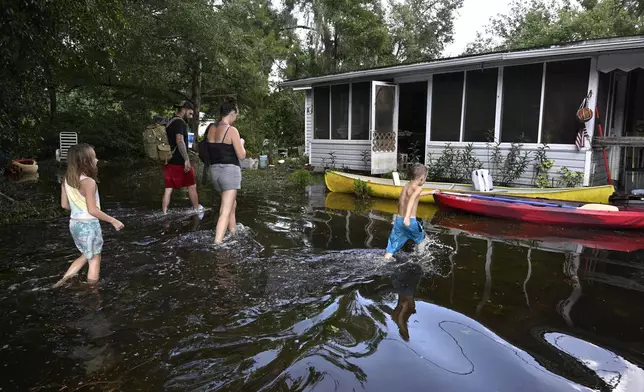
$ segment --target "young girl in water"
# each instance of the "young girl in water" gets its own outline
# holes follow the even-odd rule
[[[111,223],[117,231],[124,227],[123,223],[101,211],[99,195],[96,183],[98,170],[96,157],[94,149],[89,144],[78,144],[69,149],[67,158],[68,162],[67,171],[61,189],[61,206],[65,209],[71,211],[70,230],[76,246],[82,255],[74,261],[61,280],[55,284],[54,288],[59,287],[78,273],[85,263],[89,263],[87,279],[88,283],[93,284],[97,282],[99,278],[103,239],[99,220]]]

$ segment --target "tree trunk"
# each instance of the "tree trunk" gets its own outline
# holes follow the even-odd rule
[[[192,78],[192,101],[195,108],[193,118],[191,124],[192,131],[195,135],[195,141],[192,147],[193,150],[197,151],[197,139],[199,130],[200,120],[201,89],[202,69],[202,65],[201,61],[198,61],[193,71]]]
[[[339,38],[338,37],[337,31],[336,29],[334,33],[333,46],[333,71],[337,71],[339,66],[338,42]]]
[[[57,109],[57,100],[56,87],[54,79],[53,70],[50,61],[46,61],[44,69],[47,82],[47,90],[49,98],[49,119],[51,125],[54,121]]]

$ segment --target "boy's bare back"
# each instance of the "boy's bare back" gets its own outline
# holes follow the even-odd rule
[[[408,218],[416,217],[419,200],[420,193],[422,190],[422,188],[410,181],[403,189],[399,197],[399,204],[398,215],[402,217],[406,218],[407,210],[409,202],[413,203],[410,216],[409,214]]]

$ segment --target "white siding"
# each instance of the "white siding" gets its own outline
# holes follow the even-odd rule
[[[308,89],[310,90],[306,90],[305,105],[305,116],[304,120],[305,132],[305,154],[310,157],[311,149],[311,141],[313,137],[313,110],[312,93],[312,89]]]
[[[594,148],[592,152],[591,171],[591,179],[590,184],[591,186],[602,185],[606,185],[608,182],[602,150],[599,148]]]
[[[584,172],[585,156],[585,152],[578,152],[574,146],[571,148],[551,146],[547,153],[547,158],[555,161],[553,166],[549,171],[549,178],[555,178],[555,187],[560,176],[558,173],[561,167],[565,166],[571,171],[575,171]],[[535,162],[531,161],[528,167],[524,173],[513,185],[534,186],[535,166]],[[488,150],[484,143],[474,143],[474,150],[473,152],[483,165],[483,168],[489,170],[489,161],[491,161],[491,156],[488,160]],[[434,163],[444,151],[444,144],[439,144],[438,141],[427,146],[427,154],[431,153]],[[534,154],[538,146],[531,145],[523,147],[523,151],[530,151],[530,158],[534,160]],[[467,143],[460,143],[451,145],[456,150],[462,150]],[[504,156],[509,152],[509,145],[501,145],[501,150]],[[490,146],[489,153],[491,155],[493,146]],[[495,185],[499,180],[493,178]],[[494,178],[495,173],[490,171]]]
[[[370,171],[370,161],[367,161],[367,165],[363,160],[363,151],[370,151],[370,141],[364,141],[348,140],[344,141],[334,140],[330,141],[326,140],[314,140],[311,144],[311,154],[310,156],[311,164],[316,167],[325,167],[324,159],[326,159],[326,166],[331,166],[331,157],[330,152],[333,152],[335,156],[335,167],[338,168],[345,166],[353,170]]]

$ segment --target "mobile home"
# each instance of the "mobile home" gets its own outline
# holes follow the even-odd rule
[[[620,139],[606,149],[612,180],[624,182],[627,173],[636,173],[644,164],[638,137],[644,133],[644,35],[577,42],[542,48],[492,53],[371,69],[286,81],[280,86],[305,91],[305,148],[311,165],[344,167],[379,174],[395,170],[414,153],[423,162],[440,155],[448,142],[456,149],[462,149],[472,142],[475,154],[484,165],[488,165],[488,142],[491,136],[501,143],[501,150],[507,152],[511,144],[521,138],[525,150],[534,153],[543,142],[549,144],[548,158],[554,160],[553,175],[562,167],[584,173],[584,186],[606,184],[607,178],[603,154],[597,145],[599,122],[606,136]],[[575,115],[586,97],[589,109],[600,111],[600,121],[594,115],[585,125],[589,138],[581,150],[575,143],[579,130],[584,126]],[[535,166],[531,164],[516,184],[531,185]],[[623,137],[635,137],[624,148]]]

